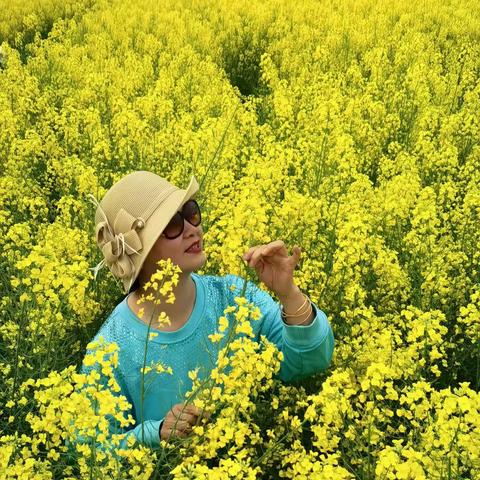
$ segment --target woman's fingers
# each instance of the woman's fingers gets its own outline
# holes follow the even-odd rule
[[[177,420],[179,421],[174,422],[172,426],[172,429],[182,432],[188,433],[192,431],[192,425],[190,422],[182,420]]]
[[[195,415],[183,413],[176,418],[180,421],[188,422],[190,425],[194,425],[197,421],[197,418],[199,418]]]
[[[174,419],[170,419],[169,421],[165,420],[165,423],[167,427],[171,430],[176,430],[182,432],[190,432],[192,429],[192,424],[186,421],[182,420]]]
[[[160,433],[161,438],[166,440],[171,437],[179,437],[184,438],[191,433],[194,425],[198,425],[202,417],[210,418],[210,414],[192,404],[187,404],[183,403],[174,405],[165,416]]]
[[[262,257],[270,255],[277,252],[281,252],[284,256],[288,256],[288,252],[285,246],[285,243],[281,240],[277,240],[268,244],[252,247],[244,254],[242,258],[247,261],[250,267],[255,268]]]
[[[166,439],[172,436],[176,436],[184,438],[185,437],[192,432],[192,424],[186,421],[179,420],[175,417],[167,415],[163,423],[161,431],[161,438]]]
[[[179,437],[184,438],[192,432],[194,425],[198,425],[202,417],[210,418],[210,414],[192,404],[178,403],[171,408],[165,416],[160,432],[160,436],[164,441],[171,437]]]
[[[260,246],[253,247],[248,251],[250,252],[246,255],[245,259],[250,267],[254,268],[257,264],[260,258],[266,253],[267,249],[267,245],[258,245]]]
[[[187,416],[192,416],[197,418],[201,416],[209,418],[211,416],[202,409],[192,404],[187,404],[183,403],[181,404],[177,404],[172,407],[172,411],[176,412],[177,416],[179,415],[183,418]]]
[[[181,404],[177,404],[172,407],[171,411],[176,418],[189,422],[192,425],[198,425],[202,418],[210,419],[210,413],[192,404],[187,404],[183,403]]]
[[[189,435],[190,432],[186,432],[178,429],[179,428],[168,427],[164,425],[163,426],[161,432],[161,439],[166,440],[167,440],[172,437],[176,437],[185,438]]]

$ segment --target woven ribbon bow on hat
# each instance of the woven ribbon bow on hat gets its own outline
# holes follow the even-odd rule
[[[114,220],[113,229],[109,223],[107,218],[100,205],[93,195],[89,194],[89,198],[92,198],[104,216],[105,220],[97,224],[96,229],[96,237],[97,243],[105,258],[93,269],[96,277],[97,272],[105,263],[109,268],[114,276],[120,279],[128,278],[132,278],[135,272],[135,268],[133,262],[130,257],[133,253],[138,254],[142,249],[142,242],[135,228],[144,225],[139,224],[139,219],[134,217],[123,208],[119,210]]]

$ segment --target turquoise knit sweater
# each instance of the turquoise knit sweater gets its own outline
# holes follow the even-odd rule
[[[127,297],[119,303],[103,324],[93,340],[103,337],[107,342],[116,342],[119,347],[119,362],[114,374],[121,389],[120,395],[124,395],[132,406],[131,413],[137,424],[128,431],[120,447],[125,448],[128,435],[134,435],[137,441],[152,448],[160,445],[159,427],[166,414],[173,405],[184,401],[184,394],[192,388],[192,382],[188,376],[188,371],[198,368],[198,378],[205,378],[214,367],[218,352],[223,343],[211,343],[207,336],[216,332],[218,327],[218,318],[224,314],[224,309],[230,305],[236,305],[233,299],[241,294],[244,280],[236,275],[218,276],[191,274],[196,288],[195,304],[188,321],[177,331],[165,332],[150,328],[150,332],[158,333],[156,337],[146,342],[148,326],[139,319],[127,304]],[[270,295],[249,281],[244,296],[259,307],[262,314],[260,319],[251,321],[257,342],[263,334],[282,351],[284,356],[278,377],[286,382],[302,378],[325,369],[329,366],[334,346],[333,332],[325,314],[314,303],[315,319],[309,326],[288,326],[282,321],[279,303],[274,301]],[[141,416],[141,370],[143,366],[145,349],[148,342],[146,365],[159,363],[172,368],[174,374],[149,372],[145,377],[146,391],[144,395],[143,423]],[[125,431],[112,423],[110,433],[121,433]],[[92,367],[82,365],[82,373],[88,373]],[[233,285],[237,288],[233,291],[229,288]]]

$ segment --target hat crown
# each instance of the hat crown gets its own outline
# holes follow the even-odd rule
[[[179,189],[163,178],[151,172],[145,171],[137,171],[129,174],[122,178],[110,188],[103,198],[100,204],[106,215],[111,226],[114,227],[114,223],[117,213],[122,209],[126,210],[129,214],[136,218],[142,218],[144,222],[146,221],[145,214],[156,200],[163,194],[167,196],[170,193]],[[99,209],[96,210],[95,221],[97,223],[104,219]]]

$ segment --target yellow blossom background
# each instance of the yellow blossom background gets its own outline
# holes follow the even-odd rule
[[[351,0],[336,3],[322,0],[289,1],[127,0],[0,0],[0,278],[0,478],[182,478],[409,479],[480,479],[480,37],[479,2],[465,0],[410,2]],[[295,384],[282,384],[273,378],[282,356],[265,338],[260,346],[250,341],[251,324],[260,314],[238,291],[237,303],[228,308],[211,340],[220,350],[218,366],[208,384],[195,383],[190,400],[212,412],[211,420],[196,427],[193,436],[155,451],[136,444],[125,450],[118,448],[122,435],[109,432],[107,417],[126,429],[133,422],[111,372],[117,360],[115,344],[88,344],[91,338],[122,297],[120,285],[105,268],[94,278],[92,268],[102,259],[94,240],[94,208],[87,194],[100,199],[114,182],[133,170],[151,170],[185,189],[192,174],[202,183],[198,198],[202,211],[207,262],[201,273],[221,275],[233,273],[257,282],[238,257],[251,246],[280,239],[303,250],[294,280],[327,315],[335,333],[335,353],[329,370]],[[173,373],[168,365],[143,365],[149,378]],[[88,345],[87,363],[98,367],[88,375],[77,373]],[[108,389],[98,382],[100,374],[108,378]],[[173,281],[162,286],[167,293]]]

